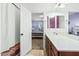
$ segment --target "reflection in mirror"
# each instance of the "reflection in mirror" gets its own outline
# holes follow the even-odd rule
[[[65,26],[65,20],[64,16],[58,16],[59,18],[59,27],[57,28],[64,28]]]
[[[69,27],[68,32],[69,30],[69,34],[71,34],[79,36],[79,12],[70,12],[69,15],[69,24],[68,22]]]
[[[48,17],[47,15],[47,22],[48,26],[47,24],[48,28],[64,28],[65,26],[65,21],[64,16],[58,16]]]
[[[50,28],[55,28],[56,24],[55,26],[55,17],[51,17],[50,20]]]

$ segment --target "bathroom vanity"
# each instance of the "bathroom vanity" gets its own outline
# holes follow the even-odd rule
[[[46,42],[45,48],[46,46],[46,52],[48,56],[79,56],[79,41],[73,39],[69,37],[68,38],[66,34],[66,36],[56,33],[54,33],[48,30],[47,32],[46,30],[46,36],[45,34],[46,39],[45,43]]]

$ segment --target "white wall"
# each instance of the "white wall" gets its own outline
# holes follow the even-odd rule
[[[20,16],[19,18],[19,11],[13,6],[15,5],[5,3],[1,3],[3,4],[0,4],[0,53],[7,50],[12,46],[16,44],[14,43],[18,43],[20,40],[20,35],[19,37],[20,33],[20,27],[19,29],[20,25],[20,21],[19,23],[20,19],[19,20]],[[16,33],[16,37],[15,35]]]
[[[19,8],[15,8],[15,43],[21,42],[20,41],[20,9]]]
[[[0,31],[1,35],[1,51],[0,52],[4,51],[8,49],[8,45],[7,32],[7,4],[1,4],[1,33]]]
[[[14,5],[10,4],[8,4],[8,35],[9,45],[8,43],[9,47],[10,47],[14,45],[15,45],[15,9]]]
[[[0,5],[0,53],[1,51],[1,3]]]
[[[9,42],[8,46],[11,47],[18,43],[20,40],[20,10],[12,4],[8,4],[8,28],[7,26],[8,30],[8,38]]]
[[[32,13],[32,20],[40,21],[41,19],[43,22],[43,16],[44,18],[43,13]]]

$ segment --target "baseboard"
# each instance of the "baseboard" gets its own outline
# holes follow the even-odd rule
[[[28,53],[31,52],[32,49],[28,51],[24,56],[27,56]]]

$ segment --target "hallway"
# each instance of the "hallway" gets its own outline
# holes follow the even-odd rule
[[[28,52],[26,56],[44,56],[43,43],[43,39],[32,39],[32,49],[29,53]]]

